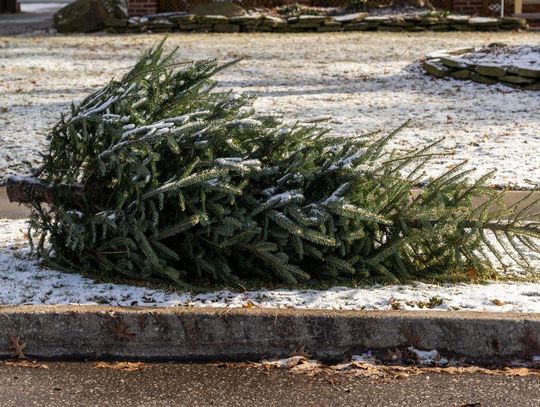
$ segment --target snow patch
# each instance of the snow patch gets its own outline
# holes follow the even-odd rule
[[[93,280],[76,274],[65,273],[40,267],[38,261],[29,255],[30,249],[25,237],[27,221],[0,219],[0,305],[46,304],[50,305],[65,304],[129,306],[170,307],[184,306],[195,307],[226,307],[235,308],[248,307],[349,310],[391,310],[400,309],[411,311],[429,309],[443,311],[459,310],[501,312],[540,312],[540,283],[493,282],[485,284],[445,284],[441,285],[418,283],[405,285],[373,286],[358,288],[334,287],[327,290],[296,290],[284,289],[268,290],[264,289],[242,292],[226,290],[197,294],[186,292],[171,292],[144,287],[104,283],[97,283]]]

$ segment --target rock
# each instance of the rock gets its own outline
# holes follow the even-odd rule
[[[441,56],[440,59],[441,63],[448,67],[453,68],[462,69],[466,69],[468,68],[470,64],[465,59],[449,56]]]
[[[235,33],[240,31],[240,25],[234,24],[216,24],[212,27],[214,32],[225,33]]]
[[[441,24],[436,24],[428,26],[427,27],[428,29],[434,31],[442,32],[449,31],[449,25]]]
[[[471,72],[470,79],[474,81],[475,82],[483,84],[494,84],[498,82],[495,79],[484,76],[479,74],[475,72]]]
[[[364,22],[381,23],[385,22],[390,21],[390,17],[386,16],[368,16],[363,20]]]
[[[488,32],[493,31],[497,31],[501,28],[500,27],[499,25],[471,25],[472,28],[473,26],[476,30],[477,31],[483,31]]]
[[[301,15],[300,17],[299,15],[297,22],[292,24],[291,27],[296,28],[302,27],[309,28],[315,28],[323,24],[328,18],[327,16],[311,15]]]
[[[128,20],[126,19],[121,19],[113,17],[108,17],[104,22],[105,27],[110,28],[123,28],[128,26]]]
[[[145,24],[145,26],[148,30],[158,32],[167,32],[172,31],[175,27],[176,29],[176,23],[172,22],[167,19],[161,18],[163,19],[158,19],[150,21],[149,23]]]
[[[522,28],[526,28],[527,26],[527,20],[522,18],[514,17],[504,17],[499,21],[501,22],[501,26],[508,28],[509,27]]]
[[[499,23],[499,19],[495,18],[487,17],[473,17],[469,19],[469,24],[476,25],[495,25]]]
[[[434,25],[440,23],[440,19],[438,17],[432,16],[426,16],[424,17],[423,17],[419,24],[422,25],[426,26],[427,25]]]
[[[368,13],[355,13],[351,14],[348,14],[334,17],[334,21],[338,22],[343,24],[360,22],[364,20],[368,15]]]
[[[206,24],[200,24],[196,23],[188,24],[190,23],[183,24],[185,23],[179,23],[178,26],[181,31],[190,31],[203,32],[207,32],[211,30],[212,29],[212,25]]]
[[[451,72],[451,69],[441,64],[439,61],[435,60],[429,60],[423,62],[422,66],[426,72],[436,77],[441,78],[448,76]]]
[[[504,48],[508,46],[508,44],[501,42],[492,42],[487,45],[487,48]]]
[[[480,65],[476,66],[475,71],[481,75],[487,76],[490,77],[501,77],[506,75],[506,69],[500,66],[492,64],[483,64],[485,65]]]
[[[104,4],[101,0],[77,0],[58,10],[53,18],[55,29],[61,33],[84,33],[102,30],[105,26],[104,22],[111,16]]]
[[[473,47],[462,47],[460,48],[456,48],[445,51],[445,53],[449,54],[450,55],[461,55],[473,52],[477,49]]]
[[[497,31],[499,28],[500,20],[496,18],[484,17],[474,17],[469,20],[468,24],[475,28],[476,30],[483,31]]]
[[[201,3],[194,6],[189,12],[198,16],[218,15],[228,17],[240,16],[246,13],[244,9],[238,5],[232,2],[226,1],[217,1],[215,2]]]
[[[170,17],[169,18],[170,21],[177,23],[187,24],[195,21],[196,17],[194,14],[186,14],[182,15],[177,15]]]
[[[229,19],[230,23],[242,25],[240,26],[254,26],[261,23],[262,21],[262,16],[259,14],[246,14],[242,16],[236,16],[232,17]]]
[[[462,23],[467,23],[471,17],[470,16],[462,15],[449,15],[445,17],[449,22]]]
[[[226,24],[230,21],[229,20],[226,16],[220,15],[196,15],[196,21],[200,24],[204,24],[202,25],[209,24],[211,25],[216,24]]]
[[[424,27],[423,27],[416,25],[411,25],[413,26],[404,27],[406,31],[411,32],[419,32],[426,31],[428,30]]]
[[[127,0],[102,0],[102,1],[110,16],[114,18],[121,19],[126,19],[129,17]]]
[[[529,78],[540,78],[540,69],[538,69],[526,68],[517,66],[507,67],[507,71],[510,73],[521,76]]]
[[[268,16],[264,16],[263,21],[263,25],[267,27],[276,28],[283,28],[287,26],[287,21],[283,19],[278,17]]]
[[[404,20],[405,19],[398,17],[394,17],[396,18],[393,18],[388,21],[384,21],[380,24],[389,26],[406,27],[411,26],[414,24],[412,22],[408,22]]]
[[[431,59],[438,59],[443,57],[447,57],[452,54],[447,50],[439,50],[437,51],[430,52],[426,54],[426,59],[430,60]]]
[[[276,28],[269,27],[269,26],[262,25],[258,25],[253,28],[253,31],[260,32],[288,32],[288,26]]]
[[[466,80],[464,79],[469,79],[472,72],[466,69],[462,69],[460,70],[454,71],[449,74],[452,78]]]
[[[540,82],[536,82],[536,83],[523,87],[524,90],[530,90],[539,91],[540,89]]]
[[[386,32],[400,32],[404,31],[404,27],[398,26],[384,25],[380,25],[377,27],[377,31]]]
[[[361,22],[359,23],[344,24],[343,27],[344,31],[369,31],[376,30],[378,26],[378,24],[374,23]]]
[[[343,26],[339,23],[336,23],[332,24],[327,24],[320,26],[317,27],[317,31],[320,32],[338,32],[343,31]]]
[[[532,78],[526,78],[521,76],[513,75],[506,75],[501,77],[500,76],[499,80],[504,82],[521,85],[530,84],[537,82]]]
[[[454,24],[450,24],[449,29],[455,31],[471,31],[473,27],[473,26],[466,24],[458,24],[452,23]]]
[[[421,21],[422,20],[422,16],[417,14],[414,14],[410,15],[405,15],[403,18],[405,21],[413,23],[417,23]]]
[[[297,23],[299,21],[299,17],[297,16],[291,16],[293,17],[288,17],[287,20],[288,23],[291,24]]]

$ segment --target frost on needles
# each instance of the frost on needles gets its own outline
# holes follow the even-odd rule
[[[424,178],[423,167],[436,153],[432,144],[407,152],[390,152],[386,145],[396,132],[384,137],[339,137],[317,124],[281,121],[274,117],[257,115],[251,107],[251,98],[217,90],[212,76],[231,65],[219,65],[213,60],[179,62],[173,53],[164,55],[163,42],[143,56],[130,72],[86,98],[55,126],[49,135],[50,147],[35,175],[48,185],[82,185],[84,193],[75,195],[64,188],[57,189],[52,206],[32,201],[31,235],[40,237],[34,244],[38,253],[59,268],[140,279],[164,279],[183,287],[256,280],[293,284],[309,280],[314,283],[329,279],[346,283],[424,279],[466,273],[472,269],[478,274],[491,272],[493,262],[508,254],[525,267],[526,259],[520,255],[523,247],[539,252],[540,223],[528,212],[502,206],[499,193],[487,187],[488,175],[472,182],[461,164],[424,183],[421,194],[413,194],[413,189]],[[485,203],[474,209],[470,199],[481,195],[489,197]]]

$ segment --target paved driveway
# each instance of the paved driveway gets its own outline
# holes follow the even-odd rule
[[[53,21],[52,18],[55,12],[67,4],[65,2],[21,2],[21,13],[13,14],[0,14],[0,35],[13,35],[30,33],[38,31],[45,31],[51,29]]]

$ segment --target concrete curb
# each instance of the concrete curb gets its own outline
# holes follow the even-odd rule
[[[444,355],[466,356],[470,361],[489,362],[540,355],[540,314],[503,314],[468,312],[339,311],[213,308],[130,308],[95,306],[22,306],[0,308],[0,357],[13,357],[13,339],[26,344],[24,352],[27,356],[37,358],[94,358],[195,361],[256,360],[303,354],[323,360],[338,360],[367,349],[378,350],[412,345],[421,349],[436,349]]]

